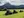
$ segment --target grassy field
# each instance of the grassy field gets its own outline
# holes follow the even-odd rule
[[[0,18],[24,18],[24,9],[18,9],[16,10],[18,13],[10,15],[5,16],[4,13],[5,15],[6,11],[0,11]],[[23,12],[18,12],[21,10],[23,10]],[[13,12],[12,8],[10,11]]]

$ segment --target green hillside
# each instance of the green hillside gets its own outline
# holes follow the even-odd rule
[[[21,10],[19,9],[16,10],[18,13],[10,15],[5,16],[4,13],[5,15],[6,11],[0,11],[0,18],[24,18],[24,10],[23,8],[23,12],[18,12]],[[13,12],[13,10],[9,10],[12,12]]]

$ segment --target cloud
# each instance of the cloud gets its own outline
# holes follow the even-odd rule
[[[11,5],[15,5],[18,6],[23,4],[24,5],[23,1],[24,3],[24,1],[20,0],[4,0],[0,1],[1,2],[0,6],[4,5],[4,4],[9,2]]]

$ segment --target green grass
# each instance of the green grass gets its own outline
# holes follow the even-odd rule
[[[16,14],[14,14],[6,16],[4,14],[7,12],[5,11],[0,11],[0,18],[23,18],[24,14],[24,11],[20,13],[19,11],[21,10],[19,9],[15,10],[19,13]],[[12,12],[13,12],[13,10],[9,10]]]

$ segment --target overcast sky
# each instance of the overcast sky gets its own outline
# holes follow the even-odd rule
[[[0,0],[1,4],[0,2],[0,6],[4,5],[4,4],[9,2],[11,5],[24,5],[24,0]]]

